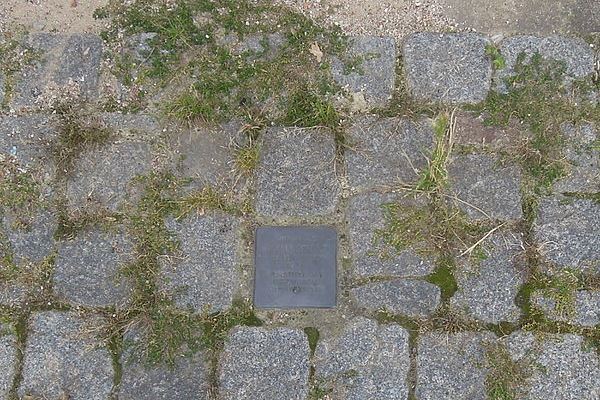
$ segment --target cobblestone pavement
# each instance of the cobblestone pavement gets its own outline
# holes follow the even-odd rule
[[[600,141],[598,113],[598,52],[581,38],[513,36],[498,42],[476,33],[415,33],[397,48],[392,39],[359,37],[349,51],[365,58],[360,72],[347,70],[340,59],[332,60],[332,78],[364,106],[337,127],[297,127],[281,124],[250,129],[239,119],[218,124],[182,124],[165,117],[155,106],[126,113],[93,103],[111,79],[102,60],[108,51],[100,38],[90,35],[33,34],[22,39],[41,54],[0,87],[3,110],[0,116],[0,191],[2,210],[0,289],[0,399],[438,399],[600,399]],[[338,298],[334,309],[268,310],[252,308],[254,231],[258,225],[331,225],[338,231]],[[523,73],[523,59],[538,62],[538,56],[563,62],[563,73],[552,81],[569,93],[589,81],[585,97],[564,97],[573,110],[593,110],[582,121],[572,117],[560,123],[558,156],[545,164],[547,129],[530,118],[543,112],[542,106],[514,111],[515,118],[497,126],[486,123],[489,116],[504,99],[522,100],[527,82],[509,79]],[[397,87],[403,87],[415,102],[434,105],[420,113],[394,112]],[[89,102],[80,106],[57,101],[74,87]]]

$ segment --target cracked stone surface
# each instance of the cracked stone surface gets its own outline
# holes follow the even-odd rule
[[[403,58],[406,74],[407,84],[410,92],[417,100],[450,103],[469,103],[474,104],[484,100],[490,88],[492,73],[491,62],[484,49],[490,42],[485,36],[472,33],[417,33],[408,37],[405,41],[403,51]]]
[[[390,281],[369,283],[350,290],[351,296],[356,302],[358,306],[371,311],[385,310],[391,313],[404,315],[414,317],[425,317],[431,315],[439,305],[441,292],[439,287],[430,283],[418,280],[394,280]]]
[[[535,239],[541,246],[541,252],[549,260],[555,263],[560,267],[572,268],[578,270],[585,270],[597,273],[600,272],[600,254],[597,250],[600,246],[600,235],[598,235],[598,226],[600,226],[600,204],[592,200],[554,197],[545,197],[540,201],[538,215],[533,227]]]
[[[567,78],[574,78],[579,79],[591,75],[594,71],[595,59],[593,51],[590,47],[584,40],[577,38],[571,38],[559,36],[543,37],[538,37],[525,35],[510,37],[505,39],[500,43],[499,50],[505,60],[505,68],[496,71],[495,83],[500,91],[507,91],[503,80],[515,73],[514,69],[518,57],[521,53],[525,53],[526,57],[524,62],[530,61],[532,54],[539,53],[543,58],[557,60],[565,63]]]
[[[561,125],[561,130],[567,142],[563,149],[563,153],[570,165],[568,175],[563,178],[558,180],[553,186],[554,191],[560,193],[571,193],[575,192],[584,193],[596,193],[600,192],[600,148],[597,144],[600,139],[600,136],[591,124],[583,124],[579,126],[574,126],[573,124],[568,123]]]
[[[488,218],[506,220],[515,220],[522,217],[520,190],[521,173],[518,167],[510,165],[501,165],[499,160],[492,156],[482,154],[459,155],[452,159],[448,167],[449,183],[451,192],[461,200],[457,205],[472,219],[477,220]]]
[[[426,204],[422,198],[415,200],[392,194],[366,193],[351,197],[349,202],[347,216],[350,244],[353,256],[352,264],[355,275],[360,278],[375,276],[386,276],[405,277],[426,276],[436,268],[433,263],[420,257],[414,250],[408,249],[397,254],[386,246],[376,241],[377,231],[385,228],[385,220],[383,212],[384,204],[397,203],[409,207],[422,207]]]
[[[144,339],[140,332],[133,329],[125,333],[126,349],[120,358],[123,366],[123,373],[118,394],[120,400],[150,400],[209,399],[209,385],[208,381],[209,365],[202,352],[198,352],[191,356],[183,354],[177,357],[173,367],[165,365],[149,365],[144,358]]]
[[[329,214],[333,212],[337,203],[340,190],[335,171],[335,146],[333,133],[325,129],[270,128],[262,135],[260,162],[256,175],[256,210],[259,215],[273,217],[296,216],[313,216]]]
[[[180,253],[173,257],[165,257],[161,262],[161,278],[160,285],[174,296],[175,302],[183,308],[191,307],[197,312],[212,312],[224,310],[231,305],[234,290],[237,286],[237,276],[238,260],[236,252],[240,238],[240,223],[237,218],[227,215],[213,214],[202,216],[192,216],[177,222],[171,219],[167,221],[167,226],[175,235],[180,244]]]
[[[337,57],[333,56],[331,70],[334,81],[351,93],[362,93],[367,104],[371,106],[383,106],[391,99],[395,84],[396,52],[395,42],[392,38],[367,36],[358,36],[350,39],[350,48],[347,57],[352,60],[358,58],[357,66],[349,65],[354,63],[345,62]]]
[[[117,211],[133,198],[138,191],[133,181],[135,177],[150,172],[152,165],[152,157],[151,148],[146,142],[136,141],[118,141],[83,152],[75,162],[75,171],[67,183],[67,195],[69,206],[74,209],[80,210],[88,206],[98,206],[113,211]]]
[[[524,282],[523,271],[526,271],[522,255],[523,249],[523,240],[520,235],[510,232],[502,232],[493,234],[480,245],[484,260],[466,259],[460,263],[455,276],[458,286],[457,292],[453,296],[451,300],[452,304],[462,309],[466,309],[467,313],[478,320],[489,323],[498,323],[502,321],[516,322],[519,318],[521,312],[514,300]]]
[[[17,360],[17,344],[16,337],[12,332],[10,325],[0,323],[0,399],[9,399],[9,392],[12,387],[13,382],[16,371],[15,368]]]
[[[110,395],[113,384],[113,368],[111,356],[107,348],[102,347],[101,343],[91,337],[91,332],[83,332],[84,324],[82,319],[72,312],[47,311],[33,314],[30,321],[30,332],[27,338],[23,364],[23,377],[18,392],[20,398],[31,396],[35,398],[48,398],[57,399],[67,397],[74,400],[105,400]]]
[[[542,310],[548,319],[563,322],[567,322],[571,324],[589,327],[593,327],[600,324],[600,291],[592,291],[583,290],[576,291],[574,295],[573,304],[567,306],[574,309],[566,311],[557,310],[557,304],[555,300],[547,295],[543,292],[534,293],[532,297],[532,304]]]
[[[427,400],[450,399],[487,399],[485,384],[485,379],[487,372],[484,366],[485,358],[484,343],[494,341],[494,335],[487,333],[478,333],[465,332],[457,334],[429,333],[420,336],[418,340],[417,369],[418,373],[416,389],[416,395],[418,399]]]
[[[532,365],[529,369],[532,373],[526,389],[525,398],[534,400],[551,399],[592,399],[597,398],[600,391],[600,361],[596,353],[592,350],[585,348],[583,337],[571,334],[559,335],[547,334],[542,340],[536,339],[532,333],[519,332],[513,334],[506,339],[506,345],[513,359]]]
[[[281,328],[270,330],[262,328],[244,327],[234,329],[226,340],[224,349],[221,357],[218,376],[221,398],[234,400],[266,400],[283,398],[293,400],[305,399],[308,395],[309,357],[310,351],[307,337],[302,331],[286,328]]]
[[[132,259],[133,245],[129,237],[122,232],[105,232],[98,228],[80,233],[74,240],[65,240],[60,244],[54,270],[53,287],[58,296],[72,303],[92,307],[111,306],[120,306],[126,303],[131,292],[131,286],[124,277],[119,275],[120,269]]]
[[[353,399],[405,399],[408,394],[407,378],[410,362],[409,358],[408,333],[405,329],[396,324],[384,325],[379,325],[375,322],[366,318],[358,317],[349,323],[338,337],[320,340],[315,351],[315,375],[318,381],[326,382],[325,386],[332,389],[334,398]]]
[[[7,237],[12,249],[14,260],[17,264],[38,263],[42,261],[48,256],[54,248],[55,244],[53,236],[58,226],[56,217],[50,210],[39,210],[30,217],[22,219],[13,213],[6,213],[3,218],[3,224]],[[21,226],[24,222],[25,226]]]
[[[45,33],[36,33],[28,36],[26,44],[40,54],[40,59],[32,65],[25,68],[18,77],[13,102],[17,107],[25,106],[30,107],[35,105],[41,95],[45,94],[52,87],[60,91],[63,87],[75,83],[80,95],[91,100],[96,96],[99,82],[99,69],[102,59],[103,47],[101,38],[95,35],[87,34],[75,34],[69,35]]]
[[[373,116],[366,116],[354,122],[348,132],[347,138],[349,143],[345,153],[347,172],[349,184],[354,188],[365,189],[386,185],[412,184],[418,180],[420,172],[428,166],[427,161],[433,145],[433,133],[430,120],[425,120],[415,123],[408,120],[397,118],[377,118]]]

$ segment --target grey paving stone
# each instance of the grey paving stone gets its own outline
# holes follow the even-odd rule
[[[73,209],[80,210],[87,206],[98,205],[112,211],[118,211],[125,203],[134,199],[138,190],[132,181],[136,176],[147,174],[152,169],[152,154],[150,145],[140,141],[118,141],[83,152],[76,160],[74,173],[67,182],[67,195],[69,207]]]
[[[49,398],[53,399],[68,398],[74,400],[104,400],[109,397],[113,383],[113,367],[111,357],[108,349],[101,347],[101,343],[93,338],[92,334],[83,332],[83,320],[74,313],[70,312],[61,312],[49,311],[32,314],[30,325],[30,330],[27,339],[23,364],[23,376],[18,392],[20,398],[30,395],[36,398]]]
[[[2,219],[4,228],[12,249],[14,260],[16,264],[25,264],[29,262],[37,263],[42,261],[49,255],[56,245],[53,236],[57,228],[58,224],[56,217],[51,211],[42,209],[37,211],[30,217],[23,219],[16,214],[11,212],[6,212]]]
[[[351,38],[347,58],[355,62],[345,62],[334,55],[331,60],[331,70],[334,81],[352,93],[362,92],[368,105],[373,106],[383,106],[391,99],[395,83],[397,53],[394,38],[388,37],[361,36]],[[359,65],[349,65],[355,63]]]
[[[0,117],[0,156],[9,157],[13,159],[22,171],[30,173],[38,181],[43,182],[47,182],[51,181],[54,175],[54,163],[51,156],[50,146],[53,140],[58,136],[52,119],[44,115],[36,115],[12,116],[6,115]]]
[[[205,359],[203,353],[199,352],[191,356],[183,355],[177,357],[172,367],[163,364],[157,365],[150,365],[145,359],[145,352],[142,335],[133,328],[125,333],[125,350],[121,356],[122,376],[119,388],[118,398],[122,400],[173,400],[188,399],[209,400],[209,384],[208,379],[209,365]]]
[[[520,316],[520,310],[516,305],[514,300],[524,280],[523,271],[527,270],[523,264],[524,260],[519,256],[524,252],[522,235],[510,232],[496,232],[485,240],[480,246],[486,258],[477,262],[474,258],[461,260],[455,274],[458,285],[458,289],[451,300],[452,304],[466,310],[472,317],[487,323],[498,323],[502,321],[516,322]]]
[[[580,79],[590,75],[594,72],[594,55],[591,48],[584,40],[577,38],[571,38],[556,36],[544,37],[526,36],[515,36],[507,38],[500,43],[499,50],[505,60],[506,67],[496,71],[495,83],[498,90],[505,91],[506,87],[504,80],[515,73],[514,69],[518,56],[523,52],[526,56],[525,62],[529,61],[533,54],[538,53],[544,58],[557,60],[565,63],[567,77],[571,78]]]
[[[234,34],[229,35],[221,41],[229,48],[233,54],[239,56],[244,56],[249,61],[260,59],[272,60],[277,54],[281,47],[285,44],[286,40],[282,34],[278,33],[273,33],[269,34],[255,34],[245,35],[241,40]]]
[[[0,103],[1,105],[4,101],[5,97],[5,79],[3,74],[1,72],[0,74]]]
[[[516,220],[522,217],[520,186],[521,173],[518,167],[510,165],[501,165],[496,157],[485,154],[470,154],[468,155],[460,155],[453,158],[448,166],[449,182],[450,190],[463,202],[457,202],[458,206],[467,214],[470,219],[477,220],[489,218],[507,220]]]
[[[566,322],[577,325],[592,327],[600,324],[600,292],[596,291],[589,291],[583,290],[575,292],[572,312],[562,312],[556,308],[556,301],[542,292],[537,292],[532,295],[532,304],[543,311],[547,318],[557,321]]]
[[[485,99],[490,88],[492,73],[491,62],[485,51],[485,47],[490,43],[488,39],[482,35],[471,33],[416,33],[405,40],[403,51],[404,63],[408,87],[412,95],[418,100],[451,103],[477,103]]]
[[[531,135],[518,121],[510,120],[507,126],[489,126],[485,124],[485,116],[478,113],[474,113],[463,111],[455,111],[456,125],[453,138],[456,147],[463,145],[469,149],[475,149],[481,151],[491,150],[494,151],[506,151],[507,148],[514,148],[521,145]]]
[[[371,399],[406,399],[408,395],[407,377],[410,363],[408,342],[409,338],[408,332],[400,326],[393,324],[380,326],[375,322],[359,316],[351,322],[338,337],[320,340],[315,351],[315,377],[321,386],[331,387],[333,398],[352,400]]]
[[[391,313],[404,315],[412,317],[426,317],[432,314],[440,303],[440,297],[441,293],[439,287],[430,283],[418,280],[394,280],[388,281],[370,283],[351,289],[350,293],[357,305],[370,311],[386,310]]]
[[[347,221],[349,229],[349,237],[352,254],[353,271],[356,276],[362,278],[373,276],[388,276],[405,277],[426,276],[436,268],[433,263],[418,256],[414,250],[408,249],[399,253],[376,241],[377,231],[385,228],[385,222],[383,204],[397,203],[409,207],[423,207],[426,202],[422,199],[412,199],[393,194],[365,193],[350,197],[347,214]]]
[[[309,347],[307,337],[302,331],[285,328],[269,330],[263,328],[241,327],[233,330],[227,339],[221,356],[218,376],[220,392],[220,398],[227,400],[263,400],[282,399],[297,400],[306,399],[308,395],[309,357]]]
[[[534,400],[556,399],[564,400],[587,399],[597,399],[600,393],[600,360],[593,349],[587,349],[583,337],[571,334],[561,335],[544,334],[543,339],[536,339],[532,333],[518,332],[506,338],[505,341],[510,353],[514,359],[530,365],[528,369],[533,375],[527,380],[527,387],[523,398]]]
[[[561,130],[566,140],[565,146],[563,148],[563,153],[570,165],[569,175],[557,181],[553,187],[553,191],[561,193],[573,192],[588,193],[596,193],[600,192],[600,149],[597,145],[600,136],[591,124],[584,124],[577,126],[570,123],[566,123],[561,126]]]
[[[34,106],[40,95],[44,94],[47,87],[54,85],[61,87],[72,82],[78,84],[81,96],[90,100],[95,100],[99,79],[99,70],[103,51],[102,40],[97,36],[90,34],[73,34],[67,35],[61,34],[38,33],[27,36],[26,44],[41,54],[39,60],[32,65],[25,68],[17,79],[13,103],[17,106]]]
[[[172,293],[177,304],[183,307],[191,307],[198,312],[212,312],[224,310],[231,305],[233,294],[237,286],[237,274],[238,260],[236,252],[240,235],[240,223],[238,218],[228,215],[211,214],[203,216],[193,216],[178,222],[171,220],[167,221],[167,226],[175,235],[180,244],[181,253],[174,257],[164,258],[161,268],[161,286]]]
[[[12,386],[16,371],[17,359],[17,352],[18,350],[16,337],[9,326],[4,324],[0,323],[0,400],[9,400],[9,392]]]
[[[177,169],[183,177],[190,178],[194,181],[192,187],[202,187],[208,185],[216,187],[231,183],[235,166],[235,144],[242,139],[236,133],[226,129],[215,128],[217,129],[198,128],[172,135],[171,145],[176,158]]]
[[[433,133],[430,121],[426,120],[417,123],[399,118],[379,118],[372,116],[368,116],[359,119],[348,130],[348,147],[345,152],[348,181],[353,188],[365,189],[385,185],[411,184],[418,180],[420,172],[428,166],[427,161],[433,145]]]
[[[0,282],[0,305],[5,306],[12,307],[16,307],[23,303],[26,298],[27,292],[24,286],[18,282]]]
[[[600,235],[598,235],[598,226],[600,226],[600,204],[592,200],[554,197],[545,197],[540,201],[538,215],[533,226],[534,235],[537,242],[541,247],[541,252],[548,259],[561,267],[600,272],[600,255],[597,251],[600,247]]]
[[[456,399],[487,399],[485,384],[486,371],[484,367],[485,357],[484,344],[488,341],[494,341],[494,336],[489,333],[479,333],[464,332],[455,334],[428,333],[419,337],[418,341],[417,364],[417,376],[416,397],[421,400]]]
[[[335,172],[335,146],[333,133],[324,129],[270,128],[261,137],[261,149],[260,162],[256,175],[256,210],[259,215],[274,217],[299,216],[313,216],[333,213],[337,202],[340,189]]]
[[[78,305],[94,307],[111,306],[120,306],[126,303],[131,292],[131,286],[123,276],[119,275],[120,268],[126,263],[132,259],[133,245],[130,239],[122,232],[106,232],[96,228],[81,233],[74,239],[61,242],[55,264],[53,280],[53,287],[57,295],[68,302]]]
[[[154,139],[164,131],[159,123],[153,116],[146,114],[125,114],[117,112],[113,112],[111,113],[104,113],[100,115],[100,118],[106,126],[121,137],[131,137],[149,139]]]

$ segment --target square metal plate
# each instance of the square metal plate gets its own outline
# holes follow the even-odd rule
[[[336,306],[337,238],[337,231],[331,226],[290,226],[284,227],[266,226],[257,228],[255,238],[255,262],[254,303],[257,307],[266,308],[331,308]]]

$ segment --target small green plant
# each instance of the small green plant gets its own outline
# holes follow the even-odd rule
[[[567,317],[572,317],[575,313],[575,297],[577,290],[581,289],[580,279],[574,271],[566,269],[549,278],[542,292],[544,295],[555,301],[555,310],[560,316]]]
[[[506,64],[505,58],[502,55],[497,47],[491,44],[487,44],[485,48],[486,55],[487,55],[491,58],[492,62],[493,68],[497,70],[505,68]]]
[[[429,160],[427,169],[423,170],[419,179],[416,185],[416,189],[421,191],[428,192],[439,190],[445,187],[447,180],[447,166],[453,146],[453,116],[443,113],[438,116],[434,122],[435,146],[431,156]]]
[[[333,104],[309,88],[304,87],[295,91],[291,96],[287,105],[286,113],[283,122],[288,125],[304,127],[309,127],[322,126],[332,128],[336,128],[340,122],[340,117]]]
[[[486,390],[490,400],[517,400],[523,395],[522,390],[532,373],[532,367],[524,360],[514,361],[503,344],[495,342],[485,344],[486,365],[489,371],[486,377]]]

